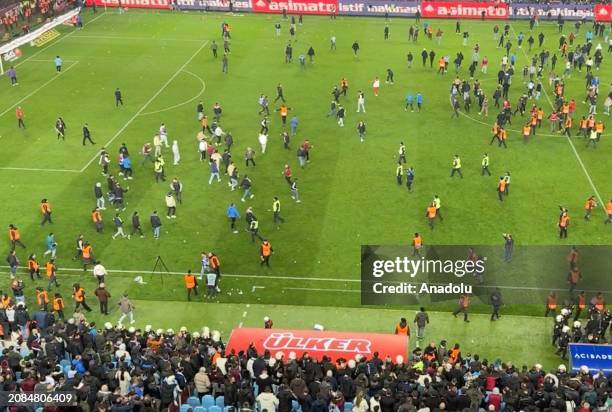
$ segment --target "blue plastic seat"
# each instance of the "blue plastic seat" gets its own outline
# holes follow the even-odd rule
[[[215,398],[215,405],[221,408],[222,410],[225,406],[225,404],[224,395],[223,397],[222,395]]]
[[[193,412],[207,412],[207,409],[202,406],[196,406],[193,410]]]
[[[193,408],[198,407],[196,406],[201,406],[200,399],[194,396],[192,396],[187,399],[187,404]]]
[[[210,395],[204,395],[201,400],[201,406],[202,406],[206,409],[208,409],[215,405],[215,399]]]
[[[222,408],[219,407],[215,405],[216,406],[210,406],[212,407],[208,408],[208,412],[222,412]]]
[[[182,404],[180,408],[180,412],[190,412],[192,409],[192,407],[188,404]]]

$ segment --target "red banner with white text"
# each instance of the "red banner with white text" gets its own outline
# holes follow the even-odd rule
[[[468,2],[446,1],[423,1],[421,4],[421,13],[423,17],[428,18],[466,19],[497,19],[504,20],[509,18],[509,11],[507,3],[495,2]]]
[[[98,7],[119,7],[120,5],[125,8],[155,9],[171,9],[171,0],[87,0],[87,5],[91,5],[93,2]]]
[[[289,0],[285,1],[267,0],[253,0],[252,7],[254,12],[263,13],[282,13],[284,9],[289,14],[302,14],[325,15],[333,15],[338,13],[338,0]]]
[[[262,353],[267,349],[274,357],[279,351],[284,354],[286,360],[293,351],[297,359],[307,352],[311,358],[321,360],[324,355],[335,361],[339,358],[354,359],[356,355],[361,355],[366,358],[371,359],[376,351],[382,360],[389,355],[394,362],[399,354],[405,359],[408,346],[408,337],[404,335],[325,331],[305,330],[260,329],[254,328],[239,328],[233,330],[226,346],[226,353],[246,351],[250,344],[254,345],[258,352]]]
[[[608,4],[595,4],[594,7],[594,17],[596,21],[603,22],[612,22],[612,5]]]

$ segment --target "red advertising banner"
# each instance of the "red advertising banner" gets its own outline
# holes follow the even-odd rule
[[[253,11],[260,13],[281,13],[286,9],[288,14],[303,14],[326,15],[338,14],[338,0],[289,0],[285,1],[267,0],[253,0]]]
[[[171,9],[171,0],[86,0],[88,5],[95,3],[96,6],[101,7],[117,7],[121,4],[122,7],[129,8],[154,9]]]
[[[468,19],[479,19],[484,17],[486,19],[508,19],[510,14],[507,3],[481,2],[468,2],[446,1],[421,1],[421,12],[423,17],[428,18]]]
[[[405,360],[408,346],[408,336],[402,335],[305,330],[292,330],[245,328],[233,329],[226,347],[226,353],[245,351],[252,342],[258,353],[268,349],[273,357],[281,351],[287,359],[292,351],[298,358],[307,352],[314,359],[321,360],[323,356],[328,356],[334,361],[339,358],[354,359],[356,355],[361,355],[367,358],[372,358],[374,352],[378,352],[381,359],[390,356],[395,362],[396,356],[401,355]]]
[[[594,17],[596,21],[603,22],[612,22],[612,5],[608,4],[595,4],[594,7]]]

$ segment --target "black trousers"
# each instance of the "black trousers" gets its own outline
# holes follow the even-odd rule
[[[87,304],[85,299],[84,299],[80,302],[76,302],[75,311],[81,307],[83,307],[87,312],[91,312],[91,309]]]
[[[100,312],[105,315],[108,315],[108,301],[100,301],[99,304],[100,308]]]

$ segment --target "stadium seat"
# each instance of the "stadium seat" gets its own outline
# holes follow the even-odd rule
[[[208,409],[215,405],[215,401],[213,397],[210,395],[204,395],[201,400],[201,404],[204,408]]]
[[[223,412],[229,412],[233,409],[235,412],[236,408],[232,405],[230,406],[226,406],[223,408]]]
[[[344,412],[352,412],[353,408],[353,403],[351,402],[345,402],[344,405]]]
[[[225,407],[225,403],[224,396],[219,396],[215,398],[215,405],[222,409]]]
[[[182,404],[180,408],[180,412],[190,412],[192,410],[192,406],[188,404]]]
[[[187,404],[193,408],[198,407],[196,406],[201,406],[200,399],[196,397],[192,396],[187,399]]]
[[[208,408],[208,412],[222,412],[222,409],[220,407],[216,406],[210,406],[212,407]]]
[[[206,408],[205,408],[202,406],[196,406],[193,410],[193,412],[207,412]]]

